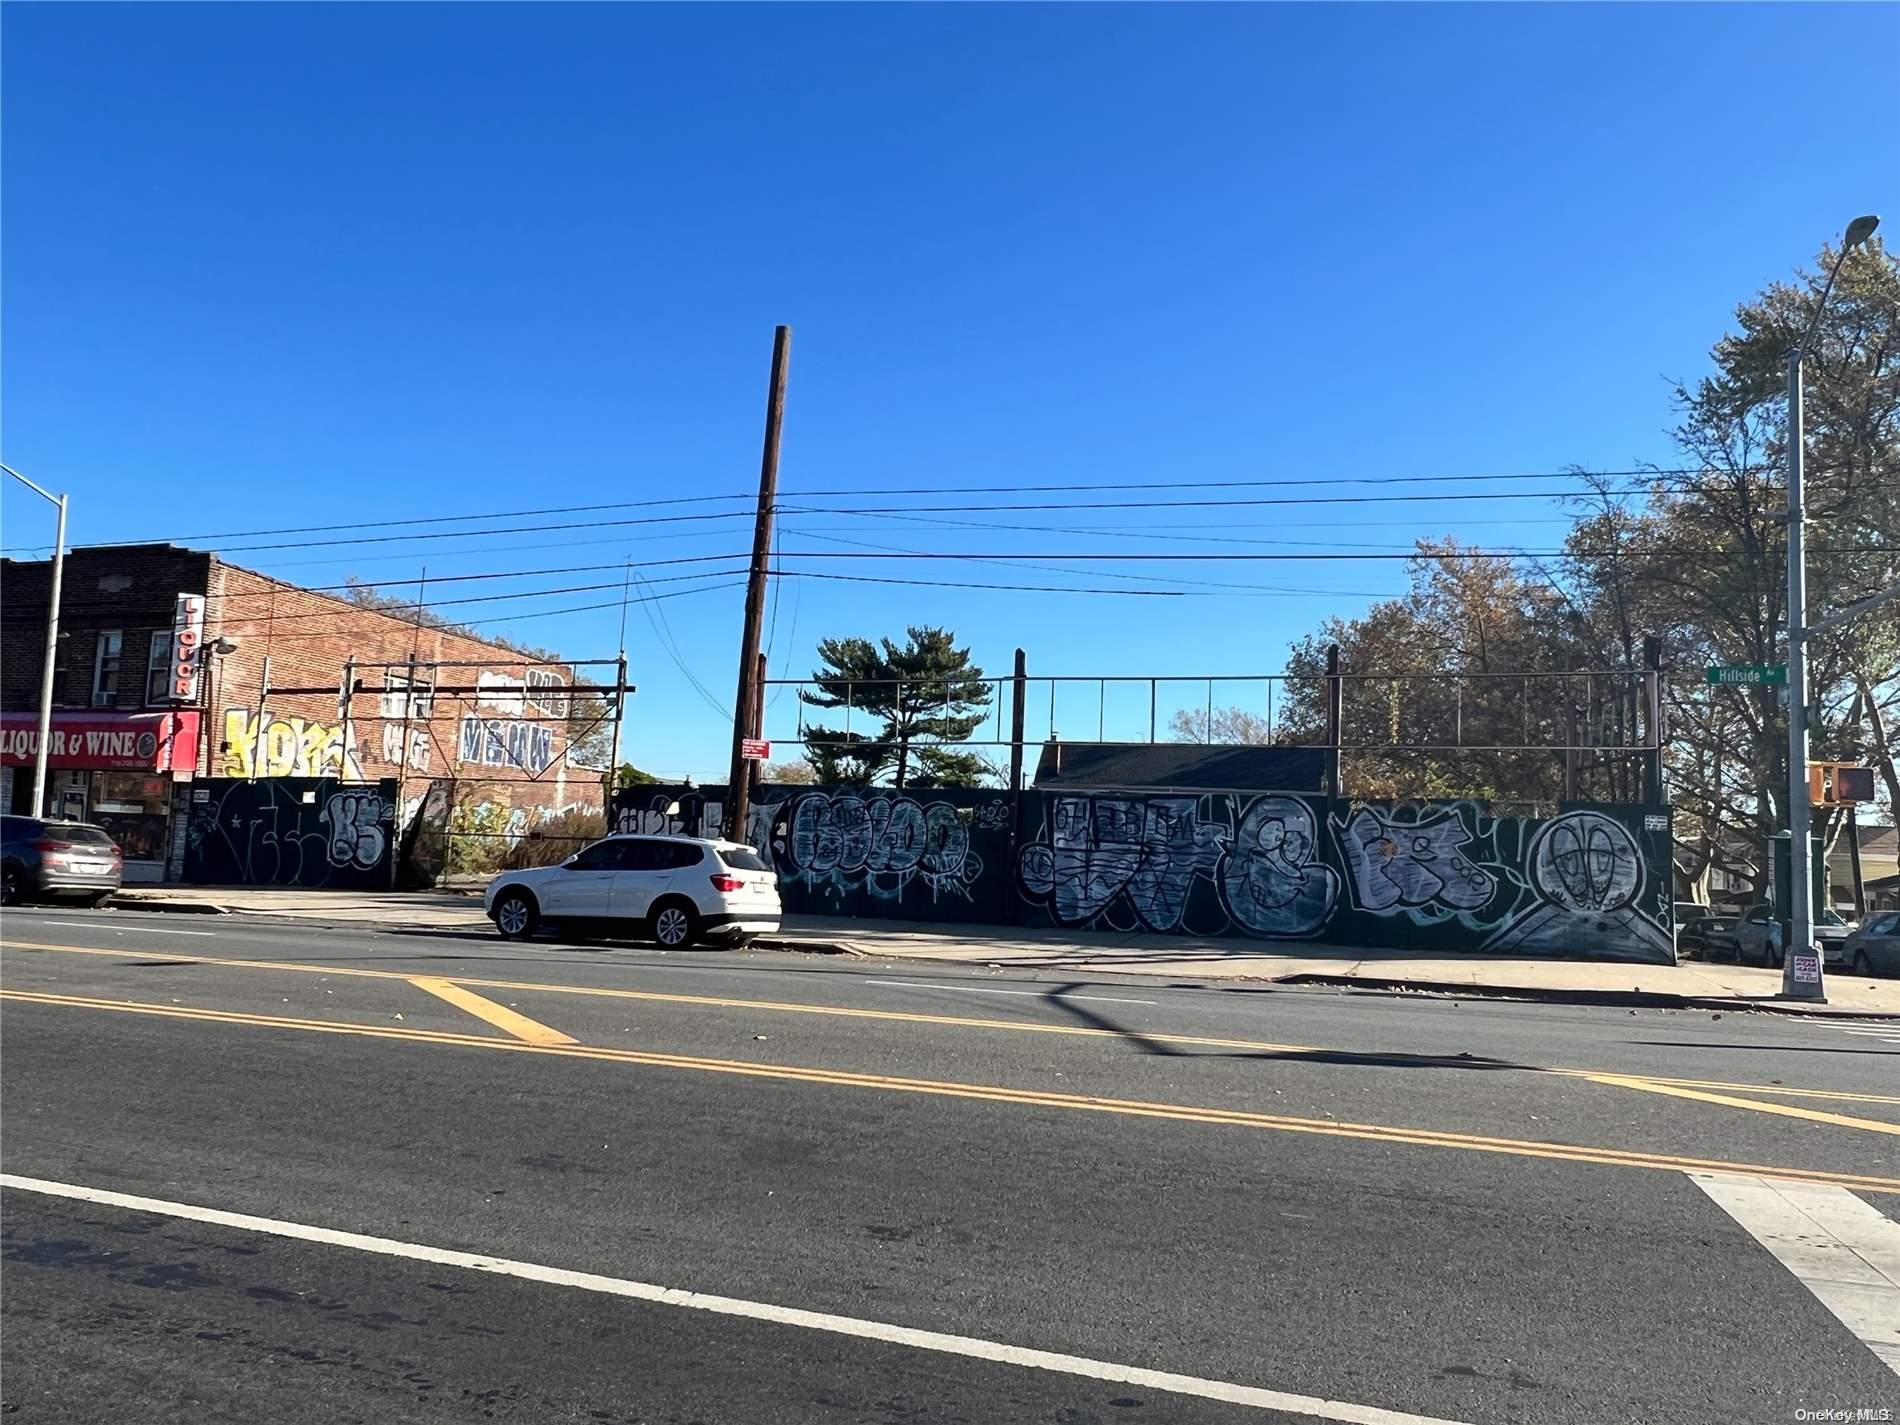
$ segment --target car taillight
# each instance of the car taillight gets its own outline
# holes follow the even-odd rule
[[[715,890],[724,893],[735,893],[741,890],[745,883],[738,877],[722,873],[713,875],[710,879]]]
[[[42,840],[31,843],[33,849],[44,854],[62,854],[69,853],[78,848],[73,844],[55,840]]]

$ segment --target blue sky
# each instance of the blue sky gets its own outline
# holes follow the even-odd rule
[[[1856,212],[1893,210],[1900,140],[1891,100],[1900,11],[1892,6],[668,7],[10,6],[4,24],[5,460],[74,498],[74,541],[129,540],[746,492],[754,487],[772,324],[795,327],[782,479],[788,507],[801,491],[1157,480],[1192,499],[1200,482],[1523,473],[1668,460],[1668,377],[1698,375],[1738,301],[1804,262]],[[775,618],[774,673],[808,673],[817,637],[947,623],[998,673],[1019,644],[1048,675],[1277,672],[1290,639],[1403,584],[1397,562],[1085,566],[1083,575],[970,564],[804,562],[799,567],[910,578],[1152,588],[1113,574],[1276,587],[1162,599],[786,581]],[[1563,532],[1548,499],[953,515],[944,518],[1123,532],[1044,535],[857,515],[787,514],[785,551],[842,551],[836,540],[1006,556],[1100,549],[1401,550],[1421,535],[1540,547]],[[206,540],[233,558],[310,584],[739,553],[750,541],[748,518],[327,547],[303,537]],[[680,596],[631,615],[629,755],[662,771],[722,772],[728,731],[673,658],[730,706],[741,593],[726,589]],[[488,625],[576,656],[612,656],[618,608]],[[5,544],[44,540],[42,506],[7,491]],[[1009,503],[1070,495],[812,499],[811,506]],[[477,607],[500,616],[612,600],[599,592]],[[483,584],[495,594],[613,580],[613,571]],[[570,522],[743,509],[738,502],[568,517]],[[1092,736],[1094,692],[1057,716],[1072,736]],[[1530,479],[1463,488],[1496,494],[1554,488]],[[768,726],[789,734],[794,702],[781,696]],[[1232,494],[1377,493],[1325,486]]]

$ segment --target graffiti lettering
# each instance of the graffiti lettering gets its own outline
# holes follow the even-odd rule
[[[1437,808],[1415,819],[1401,819],[1397,808],[1381,812],[1361,805],[1337,830],[1342,854],[1351,873],[1356,903],[1361,910],[1383,912],[1394,908],[1471,911],[1487,904],[1498,889],[1499,878],[1468,859],[1464,850],[1474,840],[1455,808]]]
[[[261,725],[256,709],[230,708],[226,712],[221,770],[222,775],[235,778],[310,776],[340,776],[349,780],[361,780],[363,775],[353,745],[345,747],[342,729],[299,717],[272,716]]]
[[[981,871],[981,861],[971,853],[969,829],[958,809],[946,802],[919,803],[902,795],[880,796],[843,792],[807,794],[799,797],[789,817],[786,834],[774,846],[781,869],[813,886],[826,881],[840,889],[858,889],[877,897],[898,898],[913,880],[921,878],[934,896],[944,892],[968,898],[970,884]]]
[[[483,719],[469,716],[460,723],[458,752],[460,762],[514,768],[535,776],[545,771],[554,761],[553,732],[546,724],[506,719]]]
[[[1143,798],[1056,796],[1048,844],[1025,846],[1020,859],[1022,886],[1034,896],[1048,900],[1052,916],[1064,925],[1089,923],[1120,898],[1146,928],[1163,931],[1179,928],[1196,875],[1213,870],[1221,853],[1221,829],[1198,819],[1199,798],[1191,796]]]
[[[328,832],[326,851],[330,865],[372,868],[383,859],[388,837],[382,824],[390,820],[390,806],[377,792],[334,792],[323,805],[318,819]]]
[[[363,786],[316,779],[278,777],[255,780],[213,780],[203,785],[207,800],[192,803],[186,830],[184,880],[196,884],[379,888],[389,885],[395,781]]]
[[[420,772],[430,772],[432,757],[427,728],[409,728],[406,740],[402,723],[385,721],[381,730],[381,744],[384,761],[394,766],[406,766]]]
[[[1336,872],[1319,861],[1314,812],[1303,802],[1291,796],[1262,796],[1253,801],[1242,818],[1220,874],[1225,903],[1235,920],[1256,933],[1278,936],[1311,936],[1326,921],[1334,909],[1338,888]]]

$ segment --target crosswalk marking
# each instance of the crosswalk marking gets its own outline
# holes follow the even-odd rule
[[[1792,1273],[1800,1283],[1894,1373],[1900,1377],[1900,1226],[1843,1188],[1769,1180],[1754,1176],[1691,1172],[1695,1184]]]

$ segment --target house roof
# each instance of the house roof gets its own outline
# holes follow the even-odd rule
[[[1327,752],[1323,748],[1209,745],[1189,743],[1124,744],[1052,742],[1043,745],[1033,785],[1038,788],[1067,787],[1137,790],[1321,792]]]

